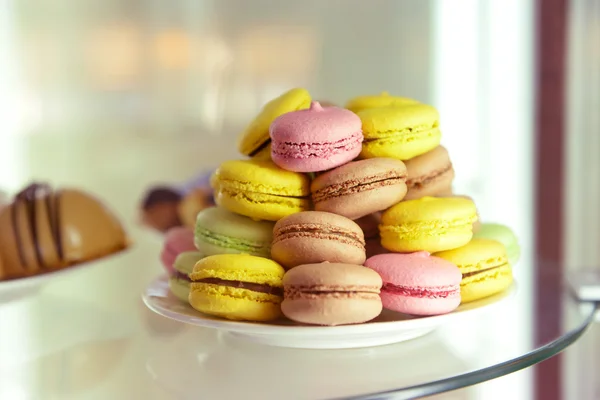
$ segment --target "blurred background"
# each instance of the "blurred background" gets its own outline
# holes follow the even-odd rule
[[[537,278],[536,229],[540,180],[561,181],[564,196],[548,195],[561,207],[561,214],[541,217],[566,221],[559,225],[564,246],[561,259],[545,260],[553,265],[575,268],[600,264],[600,162],[597,156],[600,146],[600,5],[596,0],[549,1],[566,7],[564,128],[559,175],[538,170],[540,131],[535,139],[540,115],[539,32],[540,1],[526,0],[393,1],[389,0],[270,1],[222,0],[120,0],[0,0],[0,189],[12,193],[32,179],[45,180],[58,185],[75,185],[101,195],[135,231],[139,198],[150,185],[162,182],[178,184],[226,159],[238,157],[234,139],[264,103],[291,87],[306,87],[315,98],[343,105],[351,97],[385,91],[435,105],[440,110],[443,144],[449,149],[456,171],[455,191],[474,197],[483,220],[502,222],[512,227],[520,238],[523,254],[516,276],[521,290],[531,294],[521,308],[518,327],[497,326],[509,340],[519,341],[527,349],[535,339]],[[586,350],[570,356],[558,367],[570,382],[562,387],[569,398],[583,398],[594,390],[584,371],[597,371],[600,342],[592,340]],[[533,369],[503,380],[501,397],[494,382],[481,386],[481,398],[527,398],[534,390]]]

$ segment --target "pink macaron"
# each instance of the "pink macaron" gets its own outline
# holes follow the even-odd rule
[[[427,252],[418,252],[407,254],[392,253],[377,255],[367,259],[364,265],[378,272],[384,282],[380,294],[384,308],[406,314],[424,316],[436,315],[448,313],[457,308],[461,301],[460,290],[460,283],[462,279],[462,274],[457,266],[443,259],[432,256]]]
[[[270,134],[272,142],[271,158],[280,167],[287,170],[298,172],[318,172],[328,170],[344,164],[356,158],[361,151],[363,139],[361,120],[357,115],[348,110],[336,107],[323,107],[317,102],[312,102],[310,109],[291,112],[283,115],[274,120],[270,126]]]
[[[165,235],[163,247],[160,257],[162,263],[164,267],[170,275],[174,273],[173,263],[179,254],[188,251],[197,251],[197,250],[194,244],[194,233],[192,229],[188,227],[176,227],[169,230]]]

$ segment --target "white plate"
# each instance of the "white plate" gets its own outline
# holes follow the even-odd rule
[[[112,258],[123,255],[132,247],[130,245],[128,248],[112,254],[100,258],[61,269],[41,274],[28,277],[0,281],[0,305],[6,303],[21,299],[35,294],[45,285],[52,280],[69,274],[73,272],[82,270],[85,267],[93,266]]]
[[[454,312],[444,315],[428,317],[413,317],[387,310],[374,320],[363,324],[328,327],[320,326],[304,326],[284,319],[268,323],[241,322],[222,319],[204,314],[195,310],[188,304],[182,302],[170,293],[168,286],[168,276],[163,275],[152,282],[146,289],[142,296],[143,300],[147,307],[158,314],[184,323],[223,330],[234,336],[257,343],[274,346],[295,348],[328,349],[354,348],[375,346],[401,342],[423,336],[443,324],[464,315],[482,311],[511,297],[516,293],[516,283],[503,293],[478,301],[459,306]]]

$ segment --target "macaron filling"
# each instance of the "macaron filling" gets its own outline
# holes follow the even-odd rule
[[[282,142],[274,140],[273,145],[272,153],[279,156],[299,159],[318,158],[330,156],[346,152],[360,147],[363,140],[362,132],[358,131],[347,137],[335,142],[307,143],[298,143],[286,141]]]
[[[417,188],[421,188],[422,186],[426,185],[447,173],[452,169],[452,164],[449,165],[442,169],[434,171],[426,175],[406,180],[406,184],[409,189]]]
[[[319,286],[306,286],[302,287],[298,286],[290,286],[284,287],[284,298],[289,300],[321,298],[325,297],[332,298],[346,298],[350,297],[354,298],[375,299],[379,297],[380,290],[376,287],[355,285],[346,288],[331,285],[331,287]]]
[[[270,242],[257,242],[245,239],[238,238],[234,238],[211,231],[197,226],[195,230],[196,237],[203,241],[220,247],[236,249],[244,253],[252,254],[261,253],[270,253]]]
[[[249,157],[253,157],[260,153],[262,151],[266,149],[271,143],[271,139],[270,138],[268,139],[257,147],[257,148],[249,153]]]
[[[177,270],[170,276],[175,279],[184,281],[189,282],[191,283],[192,281],[188,275],[189,274],[183,273]]]
[[[202,283],[216,285],[221,286],[225,286],[234,288],[245,289],[252,291],[266,294],[270,294],[278,296],[282,296],[283,292],[281,288],[272,286],[265,284],[261,284],[248,282],[224,280],[219,278],[204,278],[193,282],[196,283]]]
[[[426,298],[443,298],[460,297],[460,286],[456,285],[435,287],[413,287],[400,285],[396,285],[389,283],[385,283],[381,290],[384,293],[388,293],[396,295],[400,295],[409,297]]]
[[[339,184],[333,184],[318,190],[314,191],[312,196],[314,202],[320,202],[328,199],[371,190],[382,187],[400,184],[405,182],[406,176],[405,174],[399,174],[395,171],[389,171],[384,174],[381,174],[364,178],[360,180],[349,180]]]
[[[313,224],[308,223],[306,224],[302,224],[285,226],[277,230],[274,235],[273,244],[286,240],[298,238],[302,237],[327,240],[331,240],[355,246],[364,249],[365,241],[358,233],[338,227],[329,225]]]

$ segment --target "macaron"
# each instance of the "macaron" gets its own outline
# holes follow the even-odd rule
[[[364,160],[354,161],[319,175],[311,183],[311,192],[315,210],[335,213],[353,219],[357,219],[372,213],[384,210],[401,201],[407,192],[406,181],[407,172],[403,162],[399,160],[387,158],[375,158]]]
[[[480,214],[478,208],[477,210],[477,219],[473,224],[473,234],[475,235],[480,229],[482,224],[480,220]],[[439,195],[435,197],[452,197],[463,198],[474,202],[473,198],[469,196],[456,194],[453,194],[449,195]]]
[[[162,251],[160,257],[162,263],[164,267],[171,276],[175,271],[173,265],[177,256],[181,253],[189,251],[195,251],[197,250],[194,243],[194,233],[191,227],[174,227],[167,231],[164,238]]]
[[[258,220],[276,221],[288,215],[298,212],[308,210],[310,206],[310,178],[304,174],[281,169],[270,160],[252,160],[236,160],[224,162],[215,172],[211,180],[211,184],[215,191],[215,200],[217,205],[227,209],[232,212]]]
[[[442,258],[458,266],[462,275],[462,280],[460,284],[462,303],[466,303],[481,299],[501,292],[508,288],[513,282],[512,268],[509,262],[504,245],[494,240],[480,239],[473,239],[467,245],[451,250],[435,253],[433,255]]]
[[[380,275],[383,281],[383,286],[380,294],[384,308],[406,314],[422,316],[438,315],[448,313],[457,308],[461,301],[460,291],[461,273],[457,266],[446,260],[432,256],[427,252],[417,252],[408,254],[384,254],[371,257],[365,262],[365,266],[374,270]]]
[[[358,113],[361,120],[364,139],[360,158],[388,157],[403,160],[408,160],[432,150],[440,144],[441,136],[439,125],[439,114],[434,107],[423,104],[412,104],[403,106],[366,109]]]
[[[317,263],[325,261],[340,263],[361,264],[366,260],[364,235],[360,227],[353,221],[343,216],[327,212],[313,211],[304,211],[283,218],[276,223],[273,230],[273,242],[271,250],[271,258],[288,269],[304,264]]]
[[[359,265],[336,263],[302,264],[287,272],[283,278],[284,294],[284,299],[281,305],[282,312],[288,318],[299,323],[329,326],[362,323],[371,320],[379,315],[383,309],[379,294],[382,283],[381,277],[374,271]]]
[[[345,108],[356,113],[365,109],[395,106],[399,106],[418,103],[418,101],[413,99],[402,97],[392,96],[387,92],[383,92],[378,95],[368,95],[355,97],[346,103]]]
[[[221,207],[210,207],[199,212],[197,216],[194,236],[196,248],[205,255],[228,254],[237,254],[241,253],[270,258],[273,227],[275,223],[268,221],[257,221],[241,215],[233,213]]]
[[[455,174],[448,152],[445,147],[440,145],[428,152],[413,158],[405,162],[407,173],[407,178],[406,182],[408,191],[404,199],[409,200],[417,199],[426,196],[435,196],[444,195],[448,196],[452,194],[452,184]]]
[[[270,126],[271,148],[271,157],[276,164],[282,168],[297,172],[315,172],[328,170],[349,162],[359,155],[363,139],[361,128],[361,121],[356,114],[348,110],[336,107],[323,107],[317,102],[312,102],[310,109],[290,112],[275,119]]]
[[[472,227],[477,218],[476,208],[471,200],[456,197],[446,198],[423,197],[422,199],[403,201],[383,212],[381,223],[379,227],[383,247],[393,252],[406,253],[420,251],[434,252],[456,248],[464,245],[472,239]]]
[[[474,239],[484,239],[495,240],[503,244],[506,249],[509,262],[512,266],[516,265],[520,257],[521,252],[517,237],[511,229],[504,225],[496,223],[482,223],[478,231],[473,236]]]
[[[382,246],[378,226],[381,220],[381,212],[373,213],[355,220],[357,224],[362,230],[364,234],[365,240],[366,257],[369,258],[375,255],[387,253],[390,252]]]
[[[285,271],[281,265],[269,259],[243,254],[224,254],[208,256],[197,262],[190,276],[191,280],[189,302],[193,308],[203,313],[232,320],[263,321],[268,321],[276,319],[281,315],[280,305],[282,300],[282,280]]]
[[[191,280],[188,275],[192,272],[196,262],[205,257],[202,253],[195,251],[186,252],[180,253],[175,260],[173,266],[175,271],[170,275],[169,282],[169,286],[170,290],[177,298],[186,303],[188,303],[188,296],[189,296]]]
[[[256,157],[260,159],[266,159],[270,158],[271,149],[270,142],[269,128],[272,122],[278,117],[286,113],[308,108],[310,106],[311,98],[309,93],[305,89],[299,88],[295,88],[286,92],[264,105],[260,112],[238,138],[237,144],[238,150],[241,154],[251,157]]]

